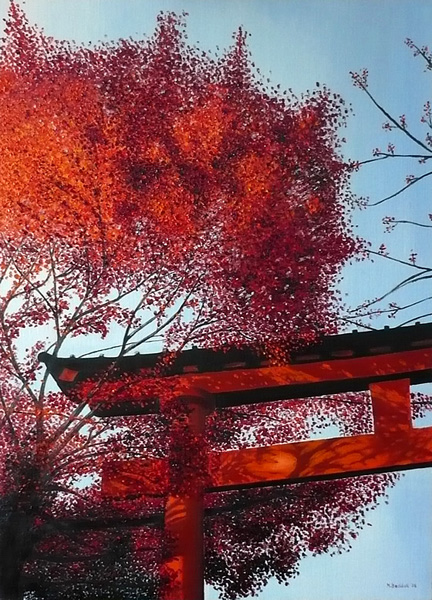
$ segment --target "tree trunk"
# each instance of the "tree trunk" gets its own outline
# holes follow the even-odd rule
[[[33,515],[27,513],[19,510],[12,510],[2,524],[0,530],[0,600],[22,600],[25,590],[25,586],[23,572],[25,564],[32,551],[33,544],[32,535]]]

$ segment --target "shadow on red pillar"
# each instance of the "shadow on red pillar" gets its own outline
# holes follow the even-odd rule
[[[163,566],[164,575],[169,575],[168,580],[161,592],[163,600],[204,600],[204,533],[203,529],[204,513],[203,501],[204,497],[204,490],[202,485],[191,482],[191,489],[180,496],[171,495],[167,499],[165,511],[165,530],[172,536],[174,541],[171,555],[165,562]],[[208,399],[201,394],[193,392],[192,394],[183,395],[189,415],[188,424],[191,431],[194,435],[203,434],[205,429],[205,417],[211,409]]]
[[[164,600],[204,600],[204,553],[203,530],[203,492],[186,497],[168,497],[165,513],[165,529],[174,536],[174,542],[173,555],[165,563],[164,571],[170,576],[162,596]]]

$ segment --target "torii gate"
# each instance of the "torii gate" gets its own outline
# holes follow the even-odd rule
[[[257,486],[279,485],[303,481],[329,479],[432,466],[432,427],[412,428],[410,385],[432,381],[432,323],[408,327],[326,337],[321,342],[293,356],[289,364],[273,367],[247,350],[234,350],[223,353],[204,350],[190,350],[181,354],[166,377],[177,383],[178,395],[186,399],[191,412],[189,423],[194,432],[204,432],[205,415],[214,407],[236,406],[292,398],[300,398],[352,391],[371,390],[374,430],[372,434],[321,440],[313,440],[213,453],[209,457],[210,492]],[[165,590],[165,600],[204,600],[203,494],[202,490],[186,497],[167,497],[165,513],[165,527],[176,536],[177,544],[169,563],[177,574],[169,590]],[[117,359],[101,358],[96,359],[54,358],[44,352],[40,357],[63,391],[67,393],[79,383],[109,368]],[[157,459],[143,458],[116,464],[116,475],[103,480],[103,490],[108,495],[117,496],[146,489]],[[138,355],[117,360],[116,366],[122,373],[141,372],[145,378],[149,368],[156,363],[160,355]],[[130,414],[132,409],[128,402],[104,408],[103,403],[99,414]],[[140,412],[155,412],[158,403],[144,399]],[[161,486],[160,494],[167,493]]]

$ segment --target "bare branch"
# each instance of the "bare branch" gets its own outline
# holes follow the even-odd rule
[[[393,219],[392,224],[409,224],[420,227],[425,228],[432,228],[432,225],[421,223],[409,220],[394,220]]]
[[[430,313],[425,313],[421,315],[418,315],[414,318],[408,320],[400,324],[401,327],[405,326],[413,322],[420,321],[418,320],[424,319],[428,317],[432,316],[432,312],[428,312]]]
[[[432,160],[432,156],[428,155],[416,154],[403,154],[391,153],[377,152],[375,158],[368,159],[361,161],[357,161],[356,164],[360,166],[385,160],[389,158],[407,158],[422,161]]]
[[[427,177],[432,176],[432,171],[417,177],[408,183],[402,188],[396,192],[376,202],[367,204],[371,207],[377,206],[391,199],[396,197],[401,194],[405,191],[410,187]]]
[[[386,254],[383,254],[379,252],[371,250],[367,250],[367,253],[395,262],[413,268],[420,270],[424,272],[432,272],[432,267],[421,266],[417,264],[390,256]]]
[[[424,150],[430,155],[432,150],[420,140],[410,133],[408,129],[404,127],[394,118],[386,111],[382,105],[380,105],[365,85],[358,83],[363,90],[368,96],[373,103],[379,110],[395,127],[401,131],[410,139]]]

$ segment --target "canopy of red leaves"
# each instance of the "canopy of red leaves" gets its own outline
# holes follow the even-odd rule
[[[338,154],[337,128],[344,120],[343,100],[326,89],[299,99],[264,88],[253,71],[246,44],[246,36],[240,29],[231,48],[217,59],[186,44],[183,16],[160,15],[155,35],[146,41],[125,40],[88,49],[53,40],[29,25],[17,5],[12,4],[0,57],[0,156],[0,231],[13,239],[25,232],[38,244],[57,239],[76,258],[77,250],[92,262],[105,261],[107,286],[118,286],[127,279],[160,272],[160,279],[148,304],[163,303],[164,275],[178,286],[176,299],[188,297],[186,308],[200,320],[176,319],[166,333],[168,346],[179,346],[186,337],[201,345],[252,343],[264,345],[295,344],[335,330],[336,302],[334,283],[342,263],[356,250],[347,222],[349,167]]]

